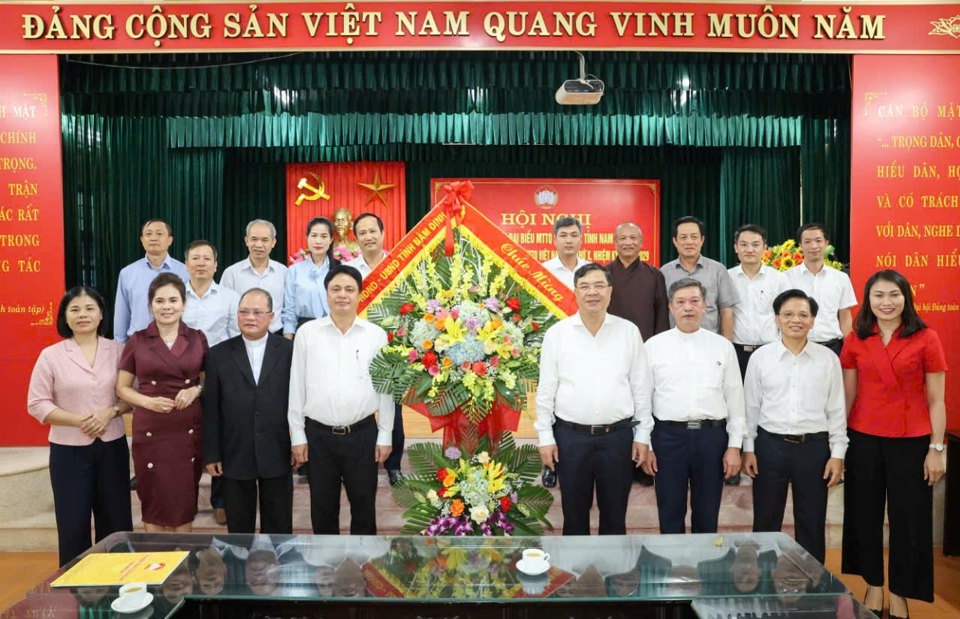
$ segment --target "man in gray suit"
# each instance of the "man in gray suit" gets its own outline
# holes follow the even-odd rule
[[[237,314],[241,335],[222,342],[209,350],[206,357],[203,399],[204,463],[211,476],[222,477],[229,533],[255,533],[258,492],[262,533],[287,534],[292,533],[292,460],[287,418],[289,386],[293,343],[268,331],[273,315],[272,297],[266,290],[252,287],[240,298]]]

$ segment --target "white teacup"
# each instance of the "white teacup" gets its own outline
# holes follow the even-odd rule
[[[542,549],[534,548],[528,548],[523,551],[522,556],[525,565],[532,569],[537,569],[549,562],[550,557],[549,553],[545,553]]]
[[[521,574],[518,578],[522,586],[524,593],[528,595],[534,596],[543,595],[549,580],[546,576],[538,577],[529,577]]]
[[[142,582],[136,582],[132,583],[128,583],[120,587],[119,592],[119,596],[123,601],[124,606],[135,607],[145,604],[147,600],[148,592],[147,585]]]

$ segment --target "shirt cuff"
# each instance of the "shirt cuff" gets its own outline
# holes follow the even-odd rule
[[[743,452],[755,452],[755,439],[751,438],[743,438],[742,449]]]
[[[378,430],[376,445],[383,446],[392,446],[392,431]]]
[[[546,446],[555,445],[556,443],[552,429],[546,431],[542,431],[538,433],[539,446],[542,447]]]
[[[742,446],[745,440],[742,435],[729,435],[728,440],[728,448],[736,448],[741,449]]]
[[[634,428],[634,441],[649,446],[651,445],[651,431],[647,429],[638,426]]]
[[[831,445],[831,458],[844,459],[847,448],[847,445],[843,444],[838,444],[836,445]]]
[[[304,429],[291,429],[291,445],[294,446],[305,444],[307,443],[307,438]]]

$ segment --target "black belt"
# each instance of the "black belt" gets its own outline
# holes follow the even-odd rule
[[[604,424],[589,425],[579,424],[556,418],[555,425],[564,426],[568,427],[576,431],[592,435],[603,435],[620,429],[634,427],[639,422],[635,422],[630,418],[625,419],[609,424]]]
[[[741,350],[744,352],[752,353],[758,349],[762,346],[762,344],[758,345],[749,345],[733,343],[733,346],[737,349]]]
[[[316,421],[310,418],[306,418],[306,425],[312,425],[316,426],[320,429],[339,436],[347,435],[371,425],[375,424],[375,418],[372,414],[351,425],[331,426]]]
[[[815,433],[801,434],[779,434],[770,432],[762,428],[758,428],[768,435],[774,438],[790,443],[801,444],[806,442],[824,440],[828,439],[829,433],[825,431]]]
[[[703,428],[718,427],[726,427],[726,419],[716,420],[710,419],[692,420],[686,421],[664,420],[657,419],[655,422],[658,424],[664,424],[694,430],[698,430]]]

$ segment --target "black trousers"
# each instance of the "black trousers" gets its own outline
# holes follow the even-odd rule
[[[681,534],[686,532],[685,521],[688,499],[688,490],[691,509],[691,532],[696,533],[713,533],[717,531],[719,510],[723,489],[723,455],[728,445],[728,437],[725,427],[708,427],[693,429],[661,423],[657,423],[654,428],[651,441],[656,455],[658,469],[655,486],[661,534]]]
[[[131,510],[129,452],[125,436],[108,442],[96,439],[88,446],[70,446],[51,443],[49,465],[58,533],[59,563],[63,566],[91,547],[91,513],[94,517],[96,542],[117,531],[129,531],[133,529]]]
[[[305,427],[308,443],[308,460],[307,464],[311,501],[311,519],[314,534],[339,534],[341,486],[345,489],[350,506],[351,516],[350,533],[354,535],[376,535],[376,508],[375,503],[378,475],[378,469],[375,454],[377,427],[374,422],[347,434],[335,435],[308,418]]]
[[[392,449],[391,454],[384,463],[384,469],[389,470],[400,470],[402,457],[405,443],[405,437],[402,414],[402,404],[395,404],[395,412],[394,425],[392,435]]]
[[[794,517],[797,542],[822,564],[825,560],[825,527],[828,492],[823,473],[830,456],[828,437],[814,439],[801,443],[792,443],[772,435],[760,427],[755,443],[755,453],[758,463],[758,473],[753,483],[754,532],[778,532],[782,529],[788,486],[792,488]]]
[[[260,532],[266,534],[292,534],[292,510],[293,494],[292,471],[284,475],[276,478],[259,478],[244,480],[223,477],[215,478],[222,480],[223,499],[227,514],[228,533],[255,533],[259,490]]]
[[[631,427],[625,426],[606,434],[593,435],[578,431],[565,424],[558,423],[553,427],[560,461],[557,470],[560,487],[563,518],[563,535],[590,535],[590,516],[595,490],[599,512],[599,535],[624,535],[626,531],[625,522],[629,495],[632,484],[632,454],[633,432]]]
[[[756,351],[756,347],[749,351],[743,350],[743,345],[738,344],[734,344],[734,348],[736,353],[742,381],[745,377],[745,374],[749,360],[753,353]]]
[[[225,508],[225,501],[223,491],[223,476],[218,477],[211,477],[211,488],[210,503],[212,508]]]
[[[842,572],[861,575],[870,586],[884,585],[883,558],[884,504],[889,518],[889,590],[895,595],[933,602],[932,489],[923,478],[923,466],[928,450],[930,435],[910,438],[885,438],[848,430],[850,442],[846,456],[842,558]]]

